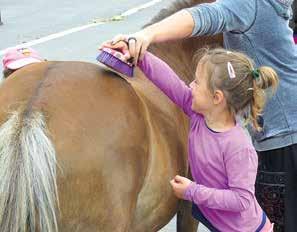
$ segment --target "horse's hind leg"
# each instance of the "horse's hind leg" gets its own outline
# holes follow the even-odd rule
[[[138,193],[143,179],[145,167],[142,163],[140,158],[135,157],[140,154],[133,149],[118,147],[113,144],[113,149],[109,148],[108,152],[105,157],[102,155],[92,155],[92,149],[84,151],[83,155],[77,154],[66,155],[63,161],[58,162],[62,165],[65,164],[63,169],[65,174],[59,177],[59,183],[61,216],[59,228],[61,232],[126,232],[130,231],[130,225],[134,215]]]
[[[104,178],[101,177],[97,174],[91,173],[88,176],[83,174],[74,176],[70,175],[66,176],[64,181],[60,181],[60,188],[61,192],[60,196],[62,213],[59,227],[61,232],[117,232],[126,232],[130,231],[131,222],[134,215],[137,196],[137,186],[133,182],[138,176],[130,172],[123,172],[124,169],[114,168],[108,177]],[[126,176],[127,180],[123,181]],[[123,161],[121,164],[124,166]]]
[[[191,212],[192,203],[184,200],[179,200],[179,205],[177,213],[177,232],[196,232],[198,227],[198,221],[193,218]]]

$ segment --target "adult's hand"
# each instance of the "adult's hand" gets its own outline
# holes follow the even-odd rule
[[[124,35],[119,35],[114,38],[118,42],[113,42],[113,40],[109,40],[104,42],[100,45],[98,49],[100,50],[104,48],[110,48],[116,50],[120,52],[124,55],[125,60],[129,60],[131,57],[129,50],[128,43],[127,44],[126,39],[121,39],[119,38],[124,38]]]
[[[151,35],[144,30],[143,30],[136,33],[128,35],[125,35],[121,34],[116,36],[111,40],[107,41],[102,44],[100,48],[105,47],[106,47],[122,51],[123,52],[129,51],[129,55],[133,58],[133,62],[136,66],[137,64],[139,59],[142,59],[145,53],[153,39]]]

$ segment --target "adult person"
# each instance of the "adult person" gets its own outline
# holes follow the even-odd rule
[[[292,0],[220,0],[215,2],[200,4],[188,9],[184,9],[163,20],[129,36],[123,35],[118,35],[111,41],[106,42],[101,45],[111,47],[119,41],[124,40],[128,41],[130,54],[134,59],[135,64],[141,59],[150,44],[193,36],[223,34],[225,48],[244,52],[254,60],[259,67],[264,65],[274,67],[280,79],[279,87],[275,95],[268,100],[262,117],[258,119],[263,130],[259,132],[250,130],[258,156],[259,162],[256,189],[256,194],[259,202],[266,212],[271,221],[275,223],[275,231],[283,231],[290,232],[296,230],[297,224],[295,217],[297,213],[297,114],[296,106],[297,102],[297,80],[296,76],[297,70],[297,52],[293,39],[293,32],[289,27]]]

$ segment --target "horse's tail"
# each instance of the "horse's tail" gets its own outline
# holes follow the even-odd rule
[[[44,116],[39,112],[35,111],[29,113],[22,110],[11,114],[10,118],[0,127],[0,232],[30,232],[39,231],[54,232],[58,230],[56,215],[56,208],[58,208],[58,202],[56,178],[56,157],[55,150],[46,132]]]

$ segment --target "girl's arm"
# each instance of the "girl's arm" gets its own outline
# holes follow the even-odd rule
[[[190,116],[194,113],[191,109],[192,99],[191,90],[177,75],[166,63],[152,54],[148,52],[146,52],[143,59],[138,63],[139,68],[141,69],[148,79],[149,79],[162,91],[177,105],[189,116]]]
[[[254,199],[254,187],[256,178],[257,168],[257,155],[254,149],[250,148],[246,148],[245,150],[232,154],[232,156],[226,159],[226,167],[228,179],[228,189],[219,189],[206,187],[206,186],[197,184],[193,182],[190,185],[186,190],[184,196],[185,199],[193,202],[198,205],[202,205],[209,208],[222,210],[229,211],[238,212],[246,210]]]

